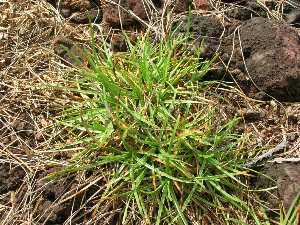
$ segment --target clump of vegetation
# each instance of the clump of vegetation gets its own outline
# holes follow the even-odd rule
[[[196,49],[192,52],[186,50],[188,35],[174,37],[175,32],[156,43],[150,41],[150,32],[143,34],[134,42],[124,35],[128,46],[128,53],[114,53],[106,46],[104,38],[102,47],[96,46],[92,27],[91,30],[92,51],[80,50],[89,65],[86,65],[67,49],[77,63],[78,68],[68,78],[75,87],[68,89],[80,95],[81,100],[77,105],[62,112],[65,119],[61,123],[77,132],[77,141],[70,145],[81,144],[86,147],[71,159],[72,165],[51,175],[72,171],[96,169],[106,177],[107,185],[96,208],[104,201],[113,199],[123,202],[123,208],[120,218],[122,225],[130,218],[152,224],[187,224],[207,218],[222,218],[221,223],[232,224],[233,222],[245,224],[249,217],[258,224],[261,223],[254,209],[248,206],[241,191],[248,188],[243,182],[240,175],[247,175],[243,167],[245,150],[243,152],[244,137],[232,132],[233,125],[239,118],[234,118],[227,123],[220,125],[216,122],[214,101],[217,97],[207,88],[214,83],[201,80],[209,70],[214,60],[200,60],[200,49]]]

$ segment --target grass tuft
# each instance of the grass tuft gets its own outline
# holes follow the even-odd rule
[[[114,53],[108,48],[103,38],[101,47],[96,45],[91,25],[92,51],[80,50],[89,65],[84,65],[67,47],[78,67],[68,79],[73,86],[67,89],[79,95],[81,100],[77,105],[63,112],[64,118],[61,123],[77,132],[77,141],[71,144],[80,144],[86,147],[71,159],[71,166],[50,175],[49,177],[65,172],[83,170],[99,170],[106,177],[107,185],[95,208],[99,208],[104,202],[112,199],[122,203],[122,212],[119,220],[124,224],[131,220],[139,220],[151,224],[188,224],[194,220],[202,220],[206,217],[216,218],[220,215],[225,223],[229,224],[233,221],[244,224],[241,218],[249,215],[259,224],[259,219],[238,193],[242,189],[246,189],[246,185],[240,180],[240,175],[248,175],[243,169],[243,137],[232,132],[232,127],[239,118],[234,118],[226,124],[218,125],[214,112],[213,94],[206,88],[214,83],[201,81],[215,60],[200,60],[200,49],[195,49],[193,53],[187,51],[185,47],[189,37],[170,35],[156,43],[151,42],[150,32],[145,33],[133,42],[124,34],[128,47],[128,53]],[[246,215],[238,215],[242,210]],[[240,211],[236,215],[235,210]],[[192,211],[194,216],[190,217]]]

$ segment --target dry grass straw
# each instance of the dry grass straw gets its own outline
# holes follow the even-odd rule
[[[24,179],[20,182],[16,180],[17,190],[5,193],[1,189],[0,204],[0,211],[1,225],[8,224],[29,224],[35,221],[34,215],[38,209],[38,203],[41,199],[43,190],[35,185],[39,182],[35,178],[45,166],[53,164],[64,165],[68,162],[64,160],[55,160],[52,155],[47,155],[42,152],[67,141],[66,132],[58,127],[52,126],[54,118],[62,105],[72,104],[71,96],[68,92],[49,89],[44,84],[63,84],[64,81],[61,76],[64,68],[58,63],[60,59],[53,53],[52,40],[58,34],[72,33],[72,29],[66,25],[66,21],[60,17],[59,13],[48,3],[44,1],[11,1],[1,1],[0,6],[1,13],[0,20],[0,103],[0,171],[3,176],[8,173],[14,174],[13,170],[17,170],[24,175]]]

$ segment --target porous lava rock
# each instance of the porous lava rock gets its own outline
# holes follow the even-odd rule
[[[142,1],[136,0],[111,0],[113,1],[106,2],[103,7],[103,21],[107,23],[112,26],[127,25],[129,25],[137,21],[137,17],[142,20],[148,20],[148,16],[149,16],[146,10],[146,8]],[[130,14],[131,11],[136,17]]]
[[[268,100],[271,96],[281,101],[293,102],[294,101],[300,101],[300,63],[299,59],[300,55],[300,41],[298,32],[283,21],[268,19],[266,18],[256,17],[247,21],[238,31],[236,43],[237,44],[236,48],[242,56],[237,63],[238,67],[242,70],[245,75],[245,79],[249,81],[249,85],[248,90],[244,90],[249,96],[257,99]]]
[[[282,1],[279,3],[273,0],[260,0],[256,1],[250,0],[244,0],[240,1],[232,0],[221,0],[226,6],[231,5],[225,12],[226,16],[231,19],[236,19],[241,21],[245,21],[250,19],[253,17],[269,17],[275,19],[282,19],[288,23],[292,26],[296,27],[300,27],[300,11],[299,7],[300,3],[300,0],[286,1]],[[280,12],[277,11],[280,4]]]
[[[192,15],[190,22],[190,28],[192,48],[199,47],[202,40],[204,40],[201,57],[210,59],[216,54],[220,54],[220,60],[218,66],[208,73],[208,79],[225,79],[230,80],[234,78],[242,89],[249,97],[261,100],[269,100],[273,98],[281,101],[290,102],[300,101],[300,41],[299,36],[296,30],[284,21],[260,17],[254,17],[243,23],[222,23],[217,17],[200,15]],[[173,23],[173,30],[179,26],[178,32],[185,33],[188,29],[188,16],[182,16]],[[227,65],[231,73],[226,73],[225,65]]]
[[[276,189],[272,189],[268,192],[263,192],[259,195],[265,202],[267,207],[270,209],[279,208],[280,204],[283,204],[284,208],[287,209],[290,207],[297,194],[300,190],[300,160],[293,162],[288,162],[288,158],[285,163],[279,163],[267,162],[264,167],[260,172],[266,175],[274,180],[274,182],[262,175],[258,176],[254,184],[259,188],[265,189],[269,189],[273,187],[277,187]]]
[[[250,19],[253,17],[266,17],[268,16],[266,10],[267,9],[272,10],[273,6],[272,1],[272,5],[268,5],[270,4],[266,3],[265,10],[258,1],[248,0],[243,0],[245,1],[240,1],[234,6],[230,7],[225,11],[225,15],[232,21],[232,19],[236,20],[245,21]]]
[[[88,13],[92,21],[98,21],[98,22],[102,20],[102,11],[100,6],[102,6],[98,4],[101,3],[99,0],[95,2],[96,1],[90,0],[80,0],[82,1],[74,0],[55,0],[55,6],[64,18],[69,18],[73,21],[79,23],[85,23],[89,22],[87,14]]]
[[[63,59],[63,61],[62,63],[67,65],[70,64],[76,65],[75,61],[74,60],[70,54],[68,53],[64,47],[65,47],[68,49],[77,57],[82,61],[85,61],[84,58],[76,45],[69,39],[63,36],[61,36],[59,35],[53,39],[53,47],[54,51],[57,55]]]
[[[193,1],[191,0],[175,0],[173,4],[169,5],[171,6],[170,9],[172,11],[175,13],[179,13],[187,11],[190,8],[188,7],[192,7]]]
[[[193,2],[195,10],[202,10],[206,11],[211,9],[211,8],[210,4],[208,0],[194,0]]]
[[[217,17],[206,16],[200,15],[193,15],[190,19],[190,25],[188,25],[188,15],[181,15],[172,25],[172,30],[177,30],[177,34],[178,33],[185,35],[188,30],[191,36],[191,44],[194,46],[191,48],[198,48],[202,43],[202,50],[201,58],[211,58],[217,51],[218,47],[220,44],[222,34],[224,30],[224,27],[220,21]]]

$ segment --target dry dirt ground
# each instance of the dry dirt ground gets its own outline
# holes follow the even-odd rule
[[[71,106],[77,99],[73,94],[66,91],[50,88],[49,85],[70,85],[63,79],[69,64],[54,52],[53,40],[58,36],[64,36],[81,45],[88,47],[90,40],[88,24],[78,24],[62,17],[53,6],[45,1],[0,0],[0,7],[0,141],[0,224],[117,224],[118,213],[123,202],[108,201],[96,212],[90,207],[95,205],[97,197],[101,195],[101,191],[105,183],[105,179],[98,174],[93,173],[72,175],[58,177],[52,180],[41,180],[46,175],[67,165],[70,157],[70,152],[57,152],[51,149],[57,146],[71,142],[73,139],[68,130],[53,124],[59,119],[59,112],[67,106]],[[220,121],[229,121],[235,113],[243,117],[243,121],[236,125],[236,132],[248,134],[249,148],[259,148],[269,146],[276,146],[283,141],[288,142],[282,152],[275,157],[280,158],[300,158],[300,139],[299,135],[300,119],[299,103],[280,102],[275,100],[256,100],[247,97],[236,86],[229,90],[215,90],[228,101],[219,102],[220,116]],[[277,174],[282,172],[281,168],[273,167],[272,173]],[[279,200],[275,197],[272,201],[274,205],[278,204]],[[99,35],[99,26],[95,26],[96,36]],[[293,174],[299,178],[299,173],[296,169]]]

